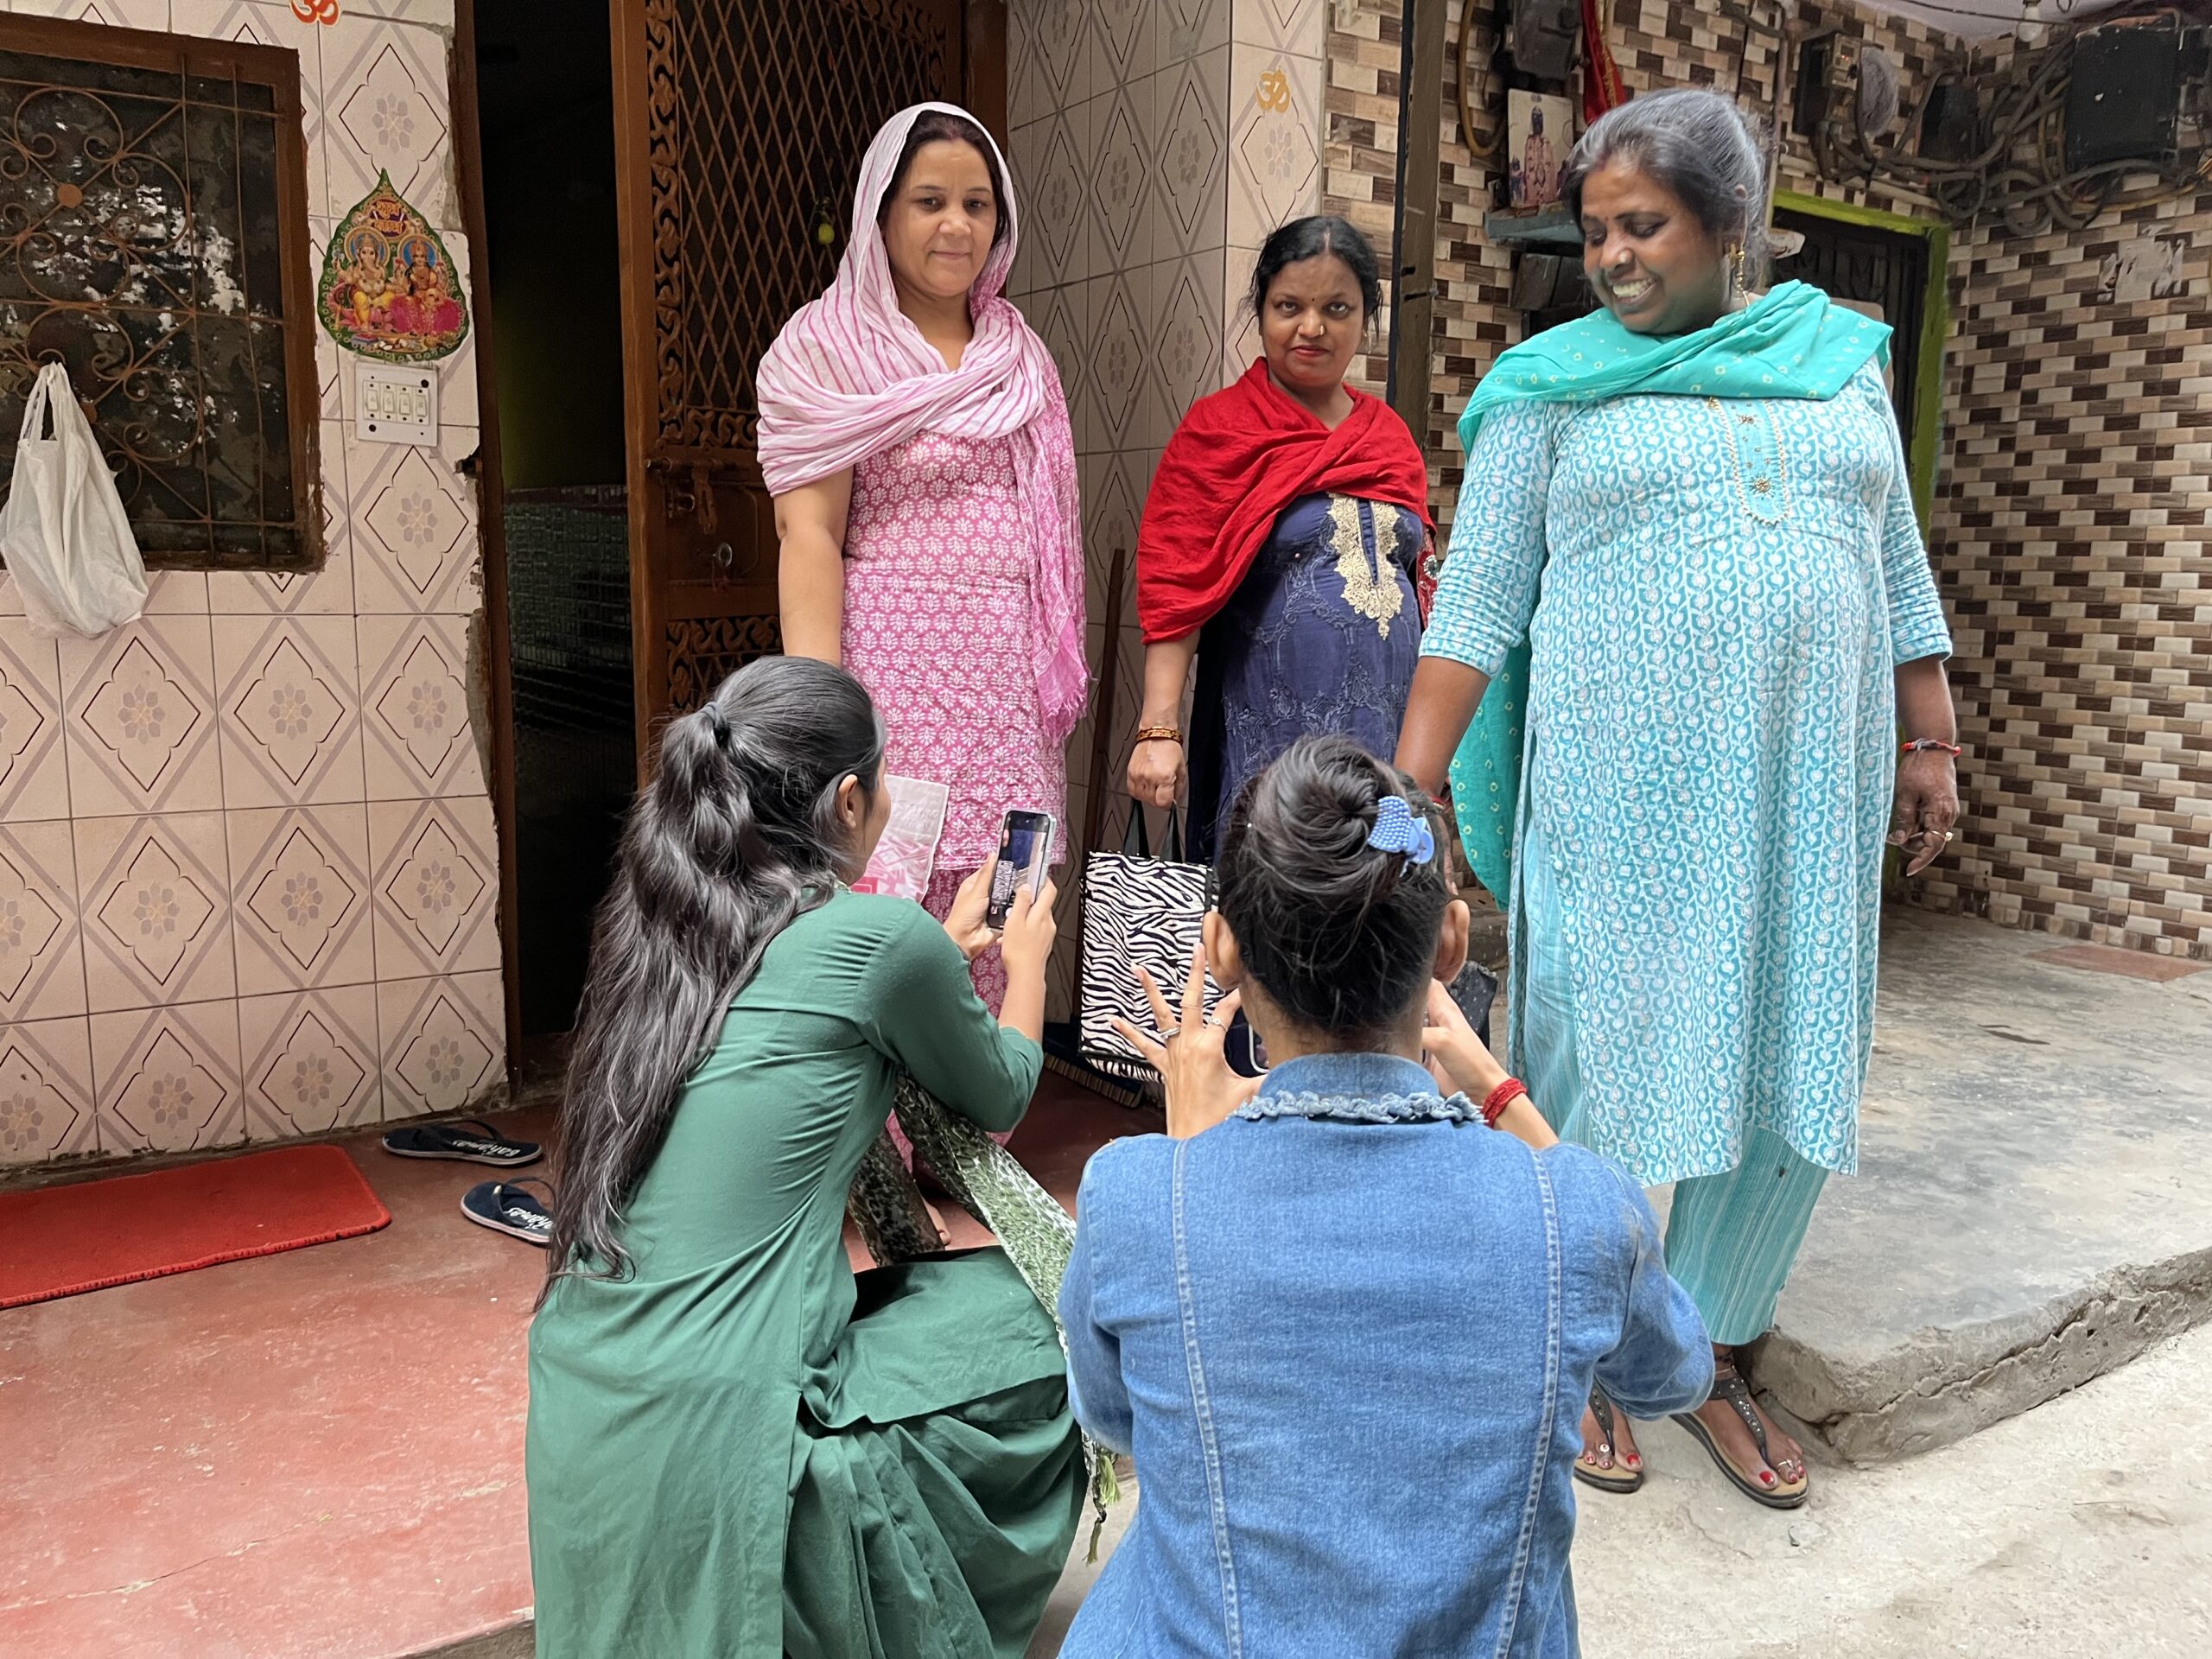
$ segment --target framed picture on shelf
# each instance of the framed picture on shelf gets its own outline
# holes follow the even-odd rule
[[[1528,211],[1542,207],[1560,200],[1560,175],[1574,140],[1573,105],[1567,98],[1514,90],[1508,92],[1509,124],[1507,154],[1510,207]]]

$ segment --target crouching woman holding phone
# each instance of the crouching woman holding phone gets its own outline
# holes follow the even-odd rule
[[[836,666],[773,657],[740,670],[701,710],[667,727],[657,772],[628,817],[615,885],[601,910],[566,1095],[549,1283],[531,1331],[527,1478],[539,1656],[783,1655],[791,1659],[1021,1655],[1067,1557],[1084,1473],[1052,1319],[998,1248],[922,1258],[855,1275],[842,1239],[848,1193],[904,1073],[982,1129],[1012,1129],[1036,1086],[1053,891],[1014,893],[1001,942],[984,924],[990,865],[965,881],[942,925],[911,901],[848,892],[887,822],[883,725],[861,683]],[[969,984],[969,960],[999,941],[1009,981],[995,1018]]]
[[[1205,955],[1229,995],[1207,1025],[1197,962],[1177,1011],[1152,987],[1158,1032],[1127,1032],[1163,1069],[1169,1133],[1116,1141],[1093,1156],[1080,1188],[1077,1236],[1059,1299],[1076,1414],[1097,1440],[1134,1452],[1143,1503],[1066,1638],[1067,1657],[1183,1654],[1504,1653],[1560,1659],[1578,1652],[1568,1560],[1580,1418],[1593,1380],[1638,1415],[1687,1409],[1705,1399],[1713,1361],[1694,1306],[1664,1270],[1657,1226],[1639,1187],[1592,1153],[1554,1142],[1518,1084],[1504,1076],[1441,991],[1465,957],[1469,913],[1446,887],[1440,812],[1408,779],[1342,737],[1306,737],[1261,774],[1230,814],[1219,865],[1219,910],[1205,921]],[[1263,1080],[1239,1078],[1224,1061],[1224,1025],[1239,1003],[1275,1063]],[[1425,1052],[1455,1087],[1440,1091]]]

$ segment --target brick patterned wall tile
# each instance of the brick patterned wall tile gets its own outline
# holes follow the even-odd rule
[[[2212,386],[2190,369],[2212,349],[2212,191],[2196,199],[2107,217],[2085,232],[2020,238],[1988,229],[1953,236],[1942,442],[1930,551],[1959,649],[1952,670],[1968,759],[1961,772],[1966,814],[1954,860],[1916,884],[1917,901],[2105,943],[2212,957],[2212,767],[2202,759],[2212,728],[2212,588],[2204,514],[2212,503]],[[1462,469],[1452,423],[1482,372],[1522,332],[1508,302],[1512,257],[1482,232],[1496,173],[1468,150],[1458,117],[1459,11],[1448,15],[1428,448],[1440,525],[1447,527]],[[1387,238],[1395,165],[1399,8],[1363,0],[1350,29],[1330,29],[1325,207]],[[1776,54],[1733,21],[1673,0],[1616,0],[1611,42],[1631,91],[1703,84],[1771,108]],[[1959,45],[1928,23],[1827,3],[1801,8],[1801,20],[1878,41],[1899,64],[1908,103]],[[2094,300],[2101,263],[2145,231],[2188,239],[2183,293],[2123,306]],[[1907,191],[1840,186],[1818,179],[1801,140],[1789,138],[1782,182],[1797,191],[1929,218],[1933,211]],[[1363,364],[1363,385],[1379,391],[1388,365],[1377,352]],[[1474,68],[1484,73],[1491,41],[1478,24]],[[1986,69],[2010,48],[1979,54]]]

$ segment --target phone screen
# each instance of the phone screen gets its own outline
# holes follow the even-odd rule
[[[1033,898],[1041,893],[1050,858],[1053,819],[1049,813],[1011,809],[1004,816],[999,851],[986,918],[987,924],[995,929],[1003,926],[1020,884],[1027,883]]]

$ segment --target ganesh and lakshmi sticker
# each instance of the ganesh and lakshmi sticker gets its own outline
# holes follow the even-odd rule
[[[319,295],[320,320],[340,346],[363,356],[394,363],[423,363],[441,359],[455,351],[467,338],[469,325],[462,285],[448,249],[422,214],[403,199],[382,173],[375,188],[339,225],[327,251]]]

